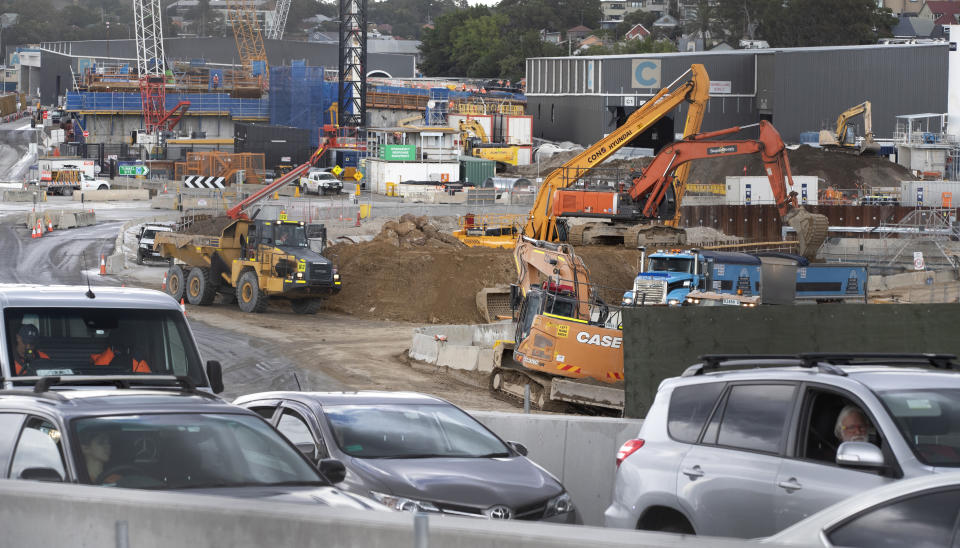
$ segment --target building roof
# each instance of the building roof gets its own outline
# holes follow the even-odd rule
[[[591,29],[583,25],[579,25],[572,28],[568,29],[568,32],[591,32]]]
[[[630,28],[624,35],[626,39],[641,39],[651,34],[649,30],[644,27],[641,23],[637,23],[637,24]]]
[[[934,22],[929,19],[915,16],[900,17],[896,26],[892,30],[893,37],[930,37],[936,26]]]
[[[937,25],[955,25],[958,21],[958,14],[960,14],[960,2],[956,1],[929,0],[925,3],[937,19],[933,23]]]
[[[653,24],[654,27],[675,27],[679,24],[676,18],[673,17],[668,14],[664,14],[663,16],[656,20]]]

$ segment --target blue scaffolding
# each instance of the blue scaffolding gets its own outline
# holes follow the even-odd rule
[[[316,146],[319,142],[320,130],[324,124],[334,123],[328,113],[329,107],[337,101],[337,84],[333,82],[324,82],[324,67],[310,67],[301,62],[295,62],[290,66],[279,66],[270,68],[270,124],[309,129],[311,132],[311,143]]]

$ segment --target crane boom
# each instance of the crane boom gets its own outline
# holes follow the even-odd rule
[[[630,115],[626,122],[610,134],[586,149],[547,176],[539,190],[523,231],[524,235],[536,239],[554,241],[559,240],[556,228],[557,218],[551,214],[551,199],[555,191],[565,188],[607,159],[654,123],[684,102],[694,105],[688,115],[687,130],[695,125],[698,131],[706,103],[709,98],[709,77],[703,65],[695,64],[676,81],[692,73],[691,79],[671,92],[672,84],[662,89],[650,100]]]

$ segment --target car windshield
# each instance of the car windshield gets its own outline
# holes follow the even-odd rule
[[[321,475],[282,437],[259,417],[240,414],[165,413],[161,414],[127,415],[74,419],[71,423],[78,477],[82,483],[148,489],[189,489],[270,485],[328,485]]]
[[[649,271],[654,271],[665,272],[663,271],[673,272],[692,273],[692,260],[688,258],[678,258],[652,257],[650,260],[650,266]]]
[[[307,247],[308,243],[304,226],[299,224],[277,223],[274,228],[274,237],[276,246],[293,247]]]
[[[960,389],[943,388],[943,389],[906,390],[885,391],[879,394],[903,435],[921,461],[931,466],[960,467]]]
[[[160,310],[92,308],[11,308],[4,311],[10,376],[126,375],[149,374],[188,376],[199,386],[207,386],[198,354],[182,313],[178,310]]]
[[[351,456],[363,458],[418,458],[441,457],[485,458],[510,456],[509,448],[474,419],[454,406],[443,404],[377,404],[373,405],[341,405],[324,407],[324,412],[341,450]]]

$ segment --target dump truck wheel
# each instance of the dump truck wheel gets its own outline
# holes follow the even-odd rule
[[[216,294],[216,285],[211,276],[210,268],[206,267],[199,267],[191,269],[187,276],[186,285],[186,298],[190,304],[206,306],[212,304]]]
[[[321,303],[321,299],[298,299],[294,300],[291,300],[292,311],[297,314],[314,314],[319,310]]]
[[[168,271],[167,292],[178,302],[184,297],[185,281],[185,275],[181,266],[175,264],[170,267]]]
[[[258,278],[254,271],[249,270],[241,274],[237,288],[237,297],[238,305],[242,311],[250,313],[259,313],[265,311],[267,304],[267,297],[260,288]]]

